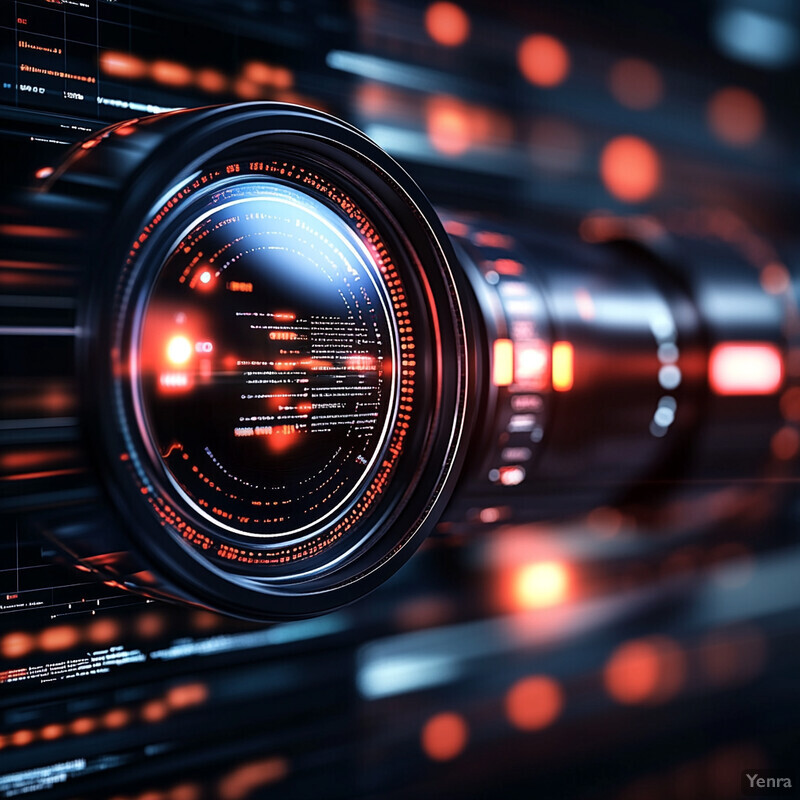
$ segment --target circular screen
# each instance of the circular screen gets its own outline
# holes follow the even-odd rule
[[[342,517],[361,497],[385,460],[398,408],[399,333],[393,303],[380,256],[370,239],[343,213],[303,189],[274,180],[251,179],[216,192],[191,219],[161,265],[139,320],[137,364],[142,423],[174,489],[203,517],[224,533],[260,539],[260,546],[281,545],[310,538]]]

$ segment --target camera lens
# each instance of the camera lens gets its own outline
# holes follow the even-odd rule
[[[403,169],[358,131],[322,113],[282,104],[256,103],[161,115],[109,128],[75,150],[32,205],[74,211],[76,192],[91,196],[70,231],[81,276],[76,295],[75,380],[81,396],[81,431],[89,464],[85,486],[69,487],[60,497],[92,496],[93,508],[58,503],[57,513],[29,517],[84,566],[131,588],[251,618],[278,620],[322,613],[361,597],[397,570],[440,518],[458,474],[467,415],[468,343],[454,254],[431,206]]]

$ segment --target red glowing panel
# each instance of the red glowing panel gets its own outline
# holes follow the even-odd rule
[[[553,343],[552,354],[552,382],[554,391],[565,392],[573,388],[574,378],[574,350],[571,342],[562,341]]]
[[[709,360],[709,382],[713,392],[719,395],[763,395],[775,393],[781,386],[783,379],[783,359],[780,350],[773,344],[763,343],[732,342],[720,344],[713,348]]]
[[[512,384],[514,376],[514,348],[512,340],[508,339],[499,339],[494,342],[493,351],[493,382],[495,386],[507,386]]]

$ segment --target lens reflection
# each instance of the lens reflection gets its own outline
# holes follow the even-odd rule
[[[396,414],[396,325],[376,254],[352,224],[335,210],[297,188],[261,179],[219,191],[178,240],[160,270],[142,317],[136,362],[144,420],[171,482],[199,514],[230,533],[284,542],[307,538],[345,513],[354,504],[378,465]]]

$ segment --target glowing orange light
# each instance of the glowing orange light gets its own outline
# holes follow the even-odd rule
[[[40,634],[39,641],[39,647],[43,650],[49,652],[67,649],[73,647],[77,644],[79,637],[77,629],[71,626],[65,625],[46,629]]]
[[[423,750],[429,758],[438,761],[445,761],[453,759],[463,751],[467,743],[469,734],[467,723],[461,715],[453,712],[443,712],[430,718],[423,727],[421,735],[421,743]]]
[[[182,335],[172,336],[168,343],[166,352],[168,361],[175,365],[182,365],[187,363],[191,357],[193,350],[192,344],[188,338]]]
[[[609,695],[619,702],[625,704],[656,703],[668,700],[678,692],[684,683],[686,670],[685,655],[678,645],[665,637],[651,637],[624,643],[612,654],[604,670],[604,683]]]
[[[245,78],[240,78],[235,81],[233,88],[236,94],[243,100],[252,100],[260,98],[264,92],[260,84]]]
[[[216,286],[214,270],[207,268],[202,268],[194,273],[189,283],[190,288],[202,291],[208,291]]]
[[[11,735],[10,740],[13,745],[19,747],[23,747],[32,743],[35,739],[35,735],[33,731],[25,729],[26,730],[19,730]]]
[[[495,271],[501,274],[510,275],[519,275],[523,274],[524,270],[522,263],[516,260],[508,258],[500,258],[492,262],[492,266]]]
[[[142,719],[149,723],[156,723],[162,721],[169,713],[169,709],[166,703],[161,700],[151,700],[143,705],[141,712]]]
[[[221,780],[218,787],[221,800],[243,800],[253,795],[258,788],[284,779],[289,772],[289,765],[286,759],[279,757],[273,757],[237,767]]]
[[[723,142],[734,147],[742,147],[754,144],[761,136],[766,125],[764,106],[757,96],[748,90],[729,86],[718,91],[709,100],[707,115],[709,126],[716,137]]]
[[[509,339],[499,339],[494,341],[493,350],[493,382],[495,386],[507,386],[513,384],[514,372],[514,352],[513,341]]]
[[[57,724],[51,724],[46,726],[40,731],[40,735],[43,740],[50,741],[57,739],[64,735],[64,726]]]
[[[781,351],[773,344],[763,343],[731,342],[714,346],[709,359],[709,382],[713,392],[719,395],[761,395],[775,393],[780,387],[783,380],[783,361]]]
[[[0,651],[4,658],[11,659],[23,658],[33,651],[35,644],[35,640],[30,634],[23,632],[14,632],[6,635],[0,642]]]
[[[43,167],[37,170],[35,174],[36,178],[41,180],[46,178],[53,174],[53,168],[48,166],[49,167]]]
[[[182,784],[172,788],[169,796],[169,800],[200,800],[202,793],[201,787],[194,784]]]
[[[246,78],[251,81],[262,84],[271,84],[273,80],[274,68],[266,63],[258,62],[250,62],[243,68],[243,73]]]
[[[198,71],[195,77],[195,80],[198,87],[209,93],[218,93],[224,91],[227,86],[227,81],[224,75],[216,70],[207,68]]]
[[[521,609],[530,609],[548,607],[561,603],[566,599],[570,582],[567,567],[560,561],[543,561],[525,565],[517,570],[513,577],[513,595],[515,606]]]
[[[104,53],[100,57],[100,67],[105,73],[114,77],[120,77],[134,79],[143,78],[147,71],[147,65],[143,60],[125,53],[109,51]]]
[[[601,155],[600,172],[602,180],[609,192],[619,199],[630,203],[644,201],[657,190],[661,179],[661,164],[657,152],[649,143],[638,137],[625,135],[612,139],[605,147]]]
[[[455,157],[463,154],[471,147],[473,138],[469,112],[465,104],[456,98],[436,94],[428,99],[426,110],[427,133],[432,145],[437,150],[445,155]]]
[[[193,79],[192,71],[187,67],[179,63],[163,60],[158,60],[152,63],[150,70],[151,77],[156,81],[172,87],[183,87],[189,85]]]
[[[85,735],[91,732],[95,728],[96,724],[92,718],[86,717],[82,717],[74,720],[70,726],[72,733],[76,735]]]
[[[562,83],[568,75],[570,68],[570,58],[567,49],[559,40],[552,36],[544,34],[536,34],[526,37],[520,44],[517,54],[518,66],[523,76],[531,83],[539,87],[552,88]]]
[[[103,723],[106,728],[111,729],[118,729],[126,726],[130,721],[130,712],[122,707],[108,711],[103,718]]]
[[[654,107],[662,100],[664,88],[661,74],[657,68],[649,62],[642,59],[632,58],[625,58],[614,63],[609,74],[609,87],[614,98],[623,106],[636,110],[646,110]]]
[[[570,342],[562,341],[553,343],[552,354],[552,384],[555,391],[565,392],[572,389],[574,381],[574,349]]]
[[[463,44],[468,38],[470,31],[470,22],[469,18],[462,8],[454,3],[448,2],[435,2],[426,9],[424,22],[426,31],[431,38],[440,45],[448,47],[455,47]]]
[[[563,693],[559,684],[553,679],[543,676],[532,676],[521,680],[514,684],[508,692],[505,699],[505,711],[510,722],[518,729],[531,731],[544,729],[552,724],[561,713],[564,703]]]
[[[294,75],[288,68],[279,66],[274,68],[272,79],[272,85],[279,90],[286,90],[292,87],[294,83]]]
[[[290,322],[295,321],[296,315],[292,312],[278,312],[274,314],[275,320],[281,322]]]
[[[198,682],[172,687],[168,692],[166,698],[167,704],[174,709],[182,709],[201,704],[205,702],[208,697],[208,687],[203,683]]]
[[[107,644],[111,642],[120,635],[120,631],[119,624],[113,619],[107,617],[95,620],[90,626],[87,633],[89,641],[95,644]]]

